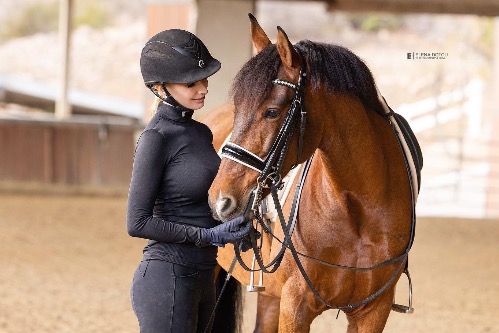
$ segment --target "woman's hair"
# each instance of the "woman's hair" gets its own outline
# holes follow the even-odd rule
[[[161,99],[155,96],[154,100],[149,109],[152,115],[154,115],[157,111],[158,107],[161,102]]]
[[[157,111],[159,105],[162,101],[159,97],[155,95],[155,98],[153,102],[150,107],[151,114],[154,115]],[[161,85],[159,84],[155,84],[150,88],[153,89],[159,94],[162,96],[165,95]]]

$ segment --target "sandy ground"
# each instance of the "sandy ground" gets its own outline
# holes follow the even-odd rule
[[[126,197],[32,195],[18,195],[0,194],[0,333],[41,333],[138,332],[138,326],[130,305],[129,292],[131,277],[140,258],[144,241],[127,237],[125,226]],[[429,219],[420,217],[417,226],[416,240],[410,258],[410,266],[413,279],[415,313],[411,315],[391,313],[385,332],[427,333],[432,332],[466,333],[499,332],[499,221]],[[312,332],[345,332],[346,320],[342,313],[337,320],[335,311],[329,311],[322,315],[313,323]],[[255,294],[248,294],[246,298],[245,332],[251,332],[255,310]],[[400,280],[398,290],[401,302],[405,302],[406,295],[405,281]]]

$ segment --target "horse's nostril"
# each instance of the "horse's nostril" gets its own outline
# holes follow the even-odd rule
[[[219,203],[219,206],[221,211],[226,211],[229,207],[230,209],[231,203],[231,199],[229,198],[222,198]]]
[[[222,196],[220,192],[220,194],[216,204],[216,211],[219,217],[224,218],[230,215],[234,210],[236,206],[235,201],[232,197],[228,196]]]

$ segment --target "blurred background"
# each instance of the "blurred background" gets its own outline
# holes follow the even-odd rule
[[[222,70],[211,78],[206,107],[196,117],[225,102],[232,78],[252,54],[247,13],[252,12],[273,41],[279,24],[294,43],[304,39],[339,44],[349,48],[366,62],[388,104],[409,121],[422,147],[424,158],[421,189],[417,206],[418,224],[414,250],[415,315],[392,314],[387,325],[387,332],[498,332],[499,266],[493,259],[499,249],[499,60],[499,2],[492,0],[449,1],[351,0],[321,1],[223,0],[70,0],[0,0],[0,229],[0,332],[138,332],[128,297],[129,284],[145,242],[127,237],[125,226],[126,198],[136,137],[150,116],[151,95],[142,83],[139,66],[140,50],[149,37],[166,28],[182,28],[196,33],[222,63]],[[344,331],[345,321],[329,313],[319,317],[312,332]],[[247,332],[253,323],[254,295],[248,295]],[[406,287],[400,287],[402,300],[407,297]]]

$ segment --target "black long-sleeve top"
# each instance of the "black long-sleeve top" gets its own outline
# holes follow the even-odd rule
[[[144,259],[158,259],[202,269],[212,268],[216,265],[217,248],[215,246],[197,247],[193,242],[199,235],[192,234],[195,228],[184,228],[190,226],[209,228],[216,226],[217,222],[212,217],[208,201],[208,190],[218,170],[220,160],[212,144],[213,135],[208,127],[192,118],[193,111],[181,111],[161,102],[157,111],[144,130],[138,140],[135,152],[131,182],[128,196],[127,223],[128,231],[131,236],[150,239],[144,250]]]

